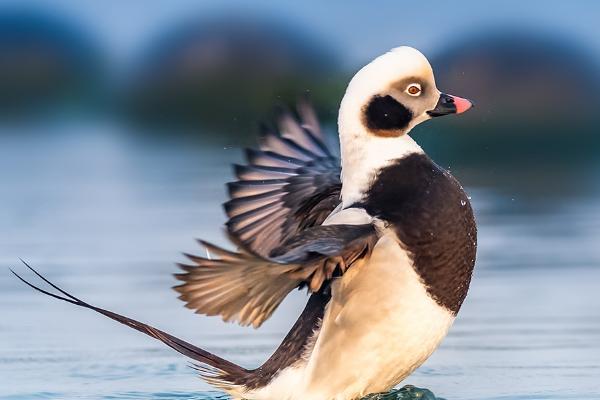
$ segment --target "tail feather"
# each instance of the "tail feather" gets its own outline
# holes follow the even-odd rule
[[[54,298],[85,308],[92,310],[160,341],[181,354],[186,356],[199,363],[194,363],[194,367],[207,382],[225,390],[230,389],[234,386],[240,385],[251,376],[252,372],[196,346],[149,325],[107,310],[92,305],[70,294],[51,282],[24,261],[21,260],[25,266],[47,284],[60,293],[61,295],[48,291],[37,286],[28,281],[11,269],[10,270],[19,280],[35,290]]]

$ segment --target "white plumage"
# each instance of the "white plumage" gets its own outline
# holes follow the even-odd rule
[[[447,310],[437,304],[427,292],[421,280],[412,267],[410,257],[398,244],[392,232],[387,232],[378,242],[369,260],[361,265],[356,265],[332,285],[332,299],[327,309],[313,348],[301,362],[284,370],[266,387],[247,393],[234,393],[241,397],[262,400],[280,399],[285,400],[345,400],[358,398],[370,393],[385,391],[396,385],[423,363],[439,345],[454,320],[454,316]],[[337,222],[345,223],[341,217]]]

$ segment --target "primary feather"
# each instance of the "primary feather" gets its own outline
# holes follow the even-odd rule
[[[223,205],[229,219],[227,225],[228,233],[237,239],[250,250],[262,256],[268,256],[273,249],[308,227],[320,225],[325,219],[340,203],[340,162],[327,147],[315,114],[311,106],[305,101],[300,101],[298,105],[299,120],[286,110],[280,113],[276,130],[264,127],[259,149],[246,149],[247,165],[235,165],[234,170],[238,181],[228,183],[230,200]]]

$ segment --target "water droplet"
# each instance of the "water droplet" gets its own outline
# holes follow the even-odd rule
[[[461,200],[460,202],[462,207],[463,206],[464,206],[468,203],[464,200]]]

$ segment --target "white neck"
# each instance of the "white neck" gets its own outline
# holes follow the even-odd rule
[[[368,132],[361,121],[362,107],[354,101],[345,96],[340,107],[340,112],[338,122],[338,127],[340,139],[342,166],[342,187],[341,191],[342,207],[346,207],[356,202],[363,200],[365,194],[371,185],[379,170],[394,161],[414,153],[423,153],[421,147],[409,136],[407,132],[397,137],[380,137]]]

